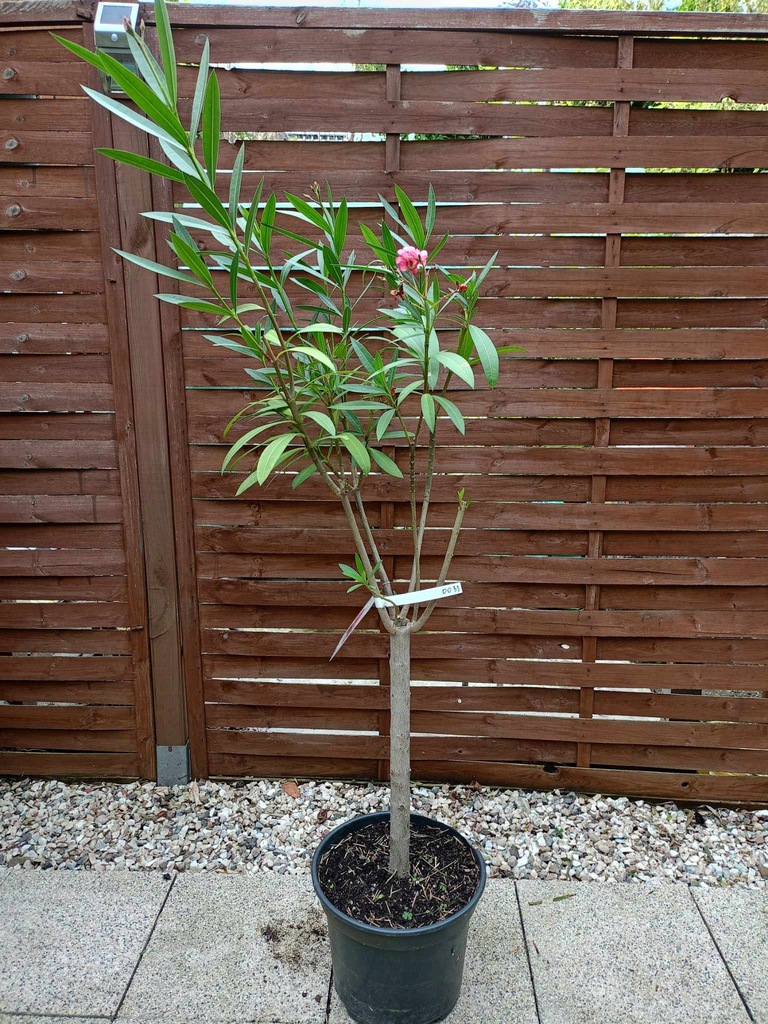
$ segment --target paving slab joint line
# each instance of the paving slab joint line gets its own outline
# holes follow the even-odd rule
[[[746,1013],[750,1021],[755,1022],[756,1020],[726,958],[723,953],[717,940],[696,897],[693,886],[688,886],[689,893],[699,915],[723,964],[730,979],[744,1007]]]
[[[153,936],[159,920],[166,905],[178,877],[178,872],[174,872],[167,890],[153,922],[146,940],[139,954],[124,991],[117,1008],[110,1018],[113,1022],[116,1020],[121,1010],[140,965]]]
[[[538,1024],[542,1024],[534,975],[531,958],[531,953],[528,940],[517,881],[515,880],[513,884],[518,908],[523,944],[525,949],[534,1004],[534,1008]]]

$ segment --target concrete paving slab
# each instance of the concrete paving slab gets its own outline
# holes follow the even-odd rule
[[[541,1024],[701,1024],[750,1024],[746,1011],[686,886],[520,881],[518,888]]]
[[[26,1015],[7,1014],[0,1012],[0,1024],[111,1024],[112,1017],[83,1017],[40,1015]]]
[[[690,890],[706,921],[739,989],[757,1024],[768,1024],[768,890],[736,889],[711,889],[700,886]]]
[[[103,873],[64,871],[32,872],[12,871],[0,889],[0,948],[3,960],[0,975],[0,1010],[8,1014],[109,1016],[115,1013],[171,883],[158,874],[126,872]]]
[[[331,967],[325,920],[309,879],[266,875],[185,874],[178,877],[120,1011],[117,1022],[173,1022],[217,1024],[324,1024]]]
[[[446,1024],[537,1024],[536,1010],[520,920],[514,882],[506,880],[490,880],[470,926],[462,991],[456,1009],[446,1020]],[[329,1024],[346,1024],[351,1020],[334,991]]]

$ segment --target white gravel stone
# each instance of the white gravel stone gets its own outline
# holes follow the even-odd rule
[[[208,781],[168,789],[151,783],[120,784],[0,779],[0,866],[21,869],[131,870],[308,873],[313,848],[332,827],[352,816],[387,808],[388,792],[386,786],[314,781],[298,783],[298,798],[283,792],[280,779],[236,783]],[[580,795],[568,792],[529,792],[443,785],[413,787],[414,810],[449,823],[481,848],[493,876],[534,879],[683,882],[713,886],[768,887],[768,814],[714,806],[692,809],[631,799]]]

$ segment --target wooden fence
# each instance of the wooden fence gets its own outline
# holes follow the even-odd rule
[[[437,611],[413,648],[413,754],[415,778],[745,802],[768,801],[768,413],[764,388],[768,366],[768,138],[767,17],[185,6],[172,9],[187,104],[205,36],[221,69],[225,132],[247,137],[246,179],[302,194],[325,178],[354,203],[353,224],[376,221],[378,193],[391,197],[397,181],[422,203],[431,181],[441,202],[437,227],[454,235],[441,260],[461,267],[500,253],[479,317],[500,342],[525,348],[503,360],[500,387],[467,396],[472,418],[465,439],[444,429],[426,562],[433,576],[458,487],[473,497],[454,571],[466,594]],[[155,280],[117,261],[113,244],[166,258],[162,231],[138,217],[143,209],[170,209],[185,197],[93,155],[94,145],[142,146],[138,135],[78,97],[85,71],[46,35],[53,22],[88,42],[92,5],[0,4],[2,123],[2,280],[2,539],[0,703],[0,771],[152,776],[154,753],[190,742],[195,775],[387,777],[387,638],[369,618],[332,665],[327,659],[360,600],[340,581],[337,563],[351,554],[340,510],[312,480],[295,493],[288,478],[236,500],[237,475],[220,475],[224,425],[249,400],[241,358],[204,340],[205,317],[154,305]],[[401,581],[407,564],[406,497],[398,482],[373,476],[369,485],[379,546]]]

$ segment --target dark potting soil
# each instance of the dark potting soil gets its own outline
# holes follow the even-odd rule
[[[345,836],[325,853],[318,866],[318,876],[323,892],[337,908],[356,920],[380,927],[404,929],[434,924],[458,912],[472,899],[479,883],[479,871],[471,848],[438,826],[412,825],[410,850],[411,876],[403,880],[389,873],[389,822],[377,821]]]

